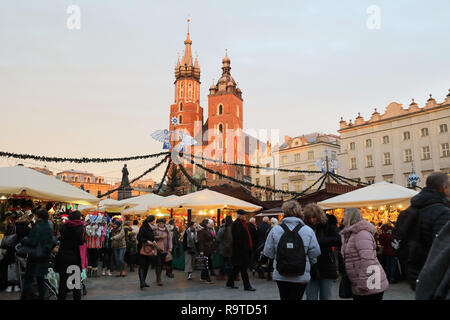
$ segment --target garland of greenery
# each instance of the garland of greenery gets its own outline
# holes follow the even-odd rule
[[[164,174],[158,188],[156,192],[156,194],[160,194],[159,193],[163,185],[164,181],[165,180],[169,170],[170,166],[172,162],[172,160],[173,159],[169,158],[168,164],[167,166]]]
[[[336,174],[333,173],[335,176],[344,180],[346,180],[357,184],[364,185],[369,185],[369,183],[364,182],[349,178]]]
[[[0,157],[14,158],[24,160],[29,159],[37,161],[48,162],[62,162],[85,163],[102,163],[118,161],[127,161],[134,160],[147,159],[157,157],[164,155],[170,154],[170,152],[163,152],[155,154],[151,154],[138,156],[125,157],[117,158],[85,158],[87,157],[79,158],[70,158],[54,157],[40,156],[25,154],[20,154],[0,151]]]
[[[316,170],[302,170],[286,169],[267,167],[263,167],[256,165],[249,165],[245,164],[228,162],[223,160],[219,160],[202,157],[193,155],[194,154],[191,154],[187,155],[193,158],[216,163],[230,165],[244,167],[257,169],[270,170],[283,172],[300,173],[322,173],[322,171]]]
[[[277,189],[271,188],[266,186],[262,186],[245,181],[234,178],[227,175],[221,174],[223,173],[208,168],[200,164],[196,163],[191,159],[192,160],[188,160],[193,164],[206,171],[212,174],[215,174],[221,177],[237,183],[264,190],[269,191],[276,193],[280,193],[287,194],[298,197],[303,195],[313,187],[319,181],[326,175],[326,173],[322,176],[312,185],[306,189],[299,193],[298,192],[288,191]]]
[[[202,187],[201,184],[200,184],[194,179],[190,176],[184,167],[180,162],[178,165],[183,174],[185,175],[189,182],[195,186],[199,191]]]
[[[131,184],[140,179],[149,173],[157,168],[170,158],[170,153],[169,153],[159,162],[152,167],[147,170],[140,175],[128,183]],[[106,196],[117,191],[122,188],[122,185],[118,186],[120,187],[110,190],[104,194],[103,194],[97,197],[100,198],[101,198]]]

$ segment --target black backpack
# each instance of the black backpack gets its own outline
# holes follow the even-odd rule
[[[280,239],[277,247],[276,264],[276,268],[280,275],[291,276],[299,276],[304,274],[306,265],[306,256],[303,241],[298,232],[304,225],[300,222],[291,232],[285,223],[279,224],[283,228],[284,232]]]

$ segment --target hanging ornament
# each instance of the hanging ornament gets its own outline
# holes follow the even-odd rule
[[[411,173],[408,177],[408,182],[413,186],[411,187],[416,187],[418,182],[420,181],[420,179],[418,175],[413,172],[414,173]]]
[[[162,130],[158,130],[151,134],[152,138],[158,141],[163,143],[163,149],[166,150],[171,148],[170,139],[170,131],[166,129]]]

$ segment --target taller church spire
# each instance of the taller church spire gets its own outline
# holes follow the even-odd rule
[[[187,34],[185,42],[184,40],[185,48],[184,53],[179,66],[178,62],[175,68],[175,75],[176,79],[182,78],[191,77],[199,81],[200,79],[200,68],[196,57],[195,62],[195,66],[194,64],[192,54],[192,50],[191,48],[192,42],[190,38],[190,34],[189,29],[190,20],[188,17],[187,22]]]

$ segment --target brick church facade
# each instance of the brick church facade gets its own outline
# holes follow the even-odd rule
[[[209,88],[207,118],[204,118],[204,110],[200,103],[200,67],[197,58],[193,59],[189,29],[189,24],[185,43],[184,57],[177,59],[175,70],[174,95],[174,101],[170,108],[169,124],[172,131],[175,127],[171,120],[175,117],[178,121],[176,129],[184,132],[195,138],[197,145],[187,148],[185,153],[220,160],[237,163],[249,163],[249,155],[252,151],[251,145],[261,143],[253,137],[246,135],[243,131],[243,103],[242,92],[235,80],[231,75],[231,61],[227,53],[222,60],[222,74],[218,81]],[[195,179],[208,186],[221,185],[227,183],[236,187],[236,183],[205,171],[187,162],[183,162],[184,167]],[[250,170],[238,166],[222,165],[204,160],[203,165],[228,176],[241,180],[251,181]],[[179,193],[188,193],[194,190],[183,175],[183,186]],[[176,142],[178,137],[172,137]],[[195,161],[200,163],[201,159]]]

